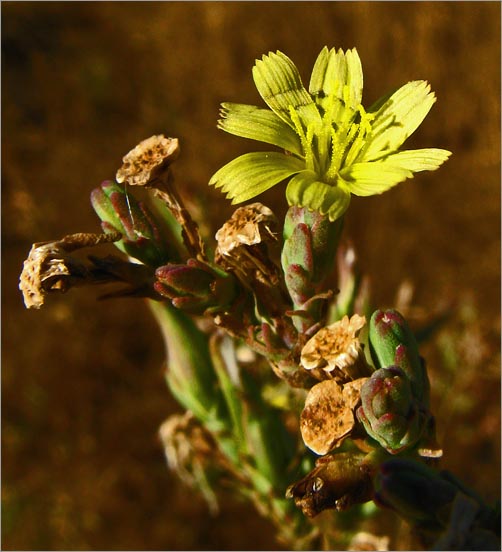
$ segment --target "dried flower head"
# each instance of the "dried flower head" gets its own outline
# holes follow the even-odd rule
[[[352,538],[349,549],[355,551],[388,551],[390,540],[388,536],[379,536],[372,533],[362,531],[355,534]]]
[[[310,390],[307,396],[304,408],[301,415],[300,424],[301,434],[305,445],[317,454],[322,455],[326,454],[331,450],[341,445],[344,440],[349,436],[355,424],[354,410],[360,399],[360,390],[367,378],[361,378],[340,386],[336,380],[327,380],[314,385]]]
[[[33,244],[28,257],[24,262],[19,284],[19,288],[22,292],[26,308],[40,308],[43,304],[47,293],[54,291],[66,292],[72,286],[86,281],[90,275],[87,267],[80,261],[69,254],[73,251],[85,247],[93,246],[103,243],[116,241],[122,237],[119,232],[104,234],[78,233],[67,236],[60,240],[55,241],[41,242]]]
[[[238,247],[255,245],[269,241],[276,241],[275,232],[278,222],[275,216],[271,210],[263,204],[256,202],[237,209],[232,216],[217,232],[215,237],[218,243],[217,250],[217,255],[230,255],[231,251]]]
[[[303,514],[309,517],[314,517],[327,509],[346,510],[355,504],[364,503],[371,499],[373,492],[372,480],[373,478],[372,467],[366,463],[366,455],[354,452],[342,452],[317,459],[315,468],[301,480],[289,486],[286,491],[286,498],[293,498],[297,507],[301,508]]]
[[[361,353],[361,346],[357,334],[366,322],[365,317],[355,314],[349,319],[346,315],[340,320],[318,331],[304,346],[301,353],[301,363],[304,368],[311,370],[321,368],[326,372],[337,372],[333,375],[343,381],[351,378],[351,367],[355,365]]]
[[[116,174],[116,181],[119,183],[126,183],[131,185],[146,186],[158,178],[168,170],[170,164],[178,157],[179,151],[179,142],[177,138],[167,138],[162,134],[153,136],[142,141],[133,149],[123,157],[123,164]]]
[[[276,217],[270,209],[260,203],[254,203],[237,209],[232,216],[218,231],[215,236],[218,243],[215,254],[216,263],[235,274],[245,288],[251,289],[262,305],[267,305],[271,314],[276,315],[284,309],[285,298],[280,287],[280,271],[269,255],[267,244],[278,240],[275,233],[278,223]]]
[[[168,467],[181,478],[183,482],[193,488],[197,488],[201,490],[212,512],[216,515],[218,508],[216,496],[208,484],[206,471],[215,463],[215,458],[218,454],[217,447],[211,434],[195,417],[191,412],[187,411],[183,415],[177,414],[172,416],[163,423],[159,430],[159,436],[163,445]]]

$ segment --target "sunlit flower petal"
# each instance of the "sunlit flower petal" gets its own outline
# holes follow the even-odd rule
[[[223,103],[220,114],[222,118],[218,122],[218,127],[227,132],[238,136],[263,142],[277,146],[285,150],[298,155],[302,156],[301,142],[299,137],[294,130],[273,112],[267,109],[249,105],[228,103]]]
[[[290,179],[285,193],[290,206],[300,206],[317,211],[334,221],[343,216],[350,203],[350,195],[366,196],[383,193],[418,172],[437,169],[451,154],[446,150],[431,148],[404,151],[400,150],[403,143],[419,126],[437,99],[426,81],[411,81],[377,102],[367,112],[362,105],[363,76],[360,58],[355,49],[344,51],[325,48],[320,53],[313,68],[308,91],[304,87],[298,70],[290,59],[281,52],[270,53],[257,60],[253,70],[253,77],[259,93],[271,110],[237,104],[224,104],[219,127],[232,134],[273,144],[285,149],[291,161],[286,161],[280,154],[265,160],[262,154],[251,154],[257,157],[242,157],[230,163],[213,176],[209,184],[221,186],[235,204],[249,199],[284,180]],[[259,165],[254,168],[248,165],[256,160]]]
[[[260,194],[276,184],[302,170],[304,166],[300,159],[277,152],[256,152],[242,155],[227,164],[214,174],[209,183],[217,187],[221,187],[234,204],[245,201]]]

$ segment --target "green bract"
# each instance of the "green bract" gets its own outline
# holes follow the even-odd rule
[[[313,69],[308,90],[303,86],[298,70],[291,60],[281,52],[265,54],[253,67],[253,78],[259,93],[270,109],[240,104],[223,103],[218,127],[230,133],[274,145],[283,149],[286,153],[270,152],[248,153],[233,160],[216,172],[209,183],[221,188],[234,203],[240,203],[256,196],[280,182],[288,180],[286,195],[289,204],[316,210],[333,221],[342,216],[348,207],[351,193],[360,196],[380,194],[420,171],[437,169],[450,155],[449,151],[439,149],[399,150],[403,143],[417,128],[426,116],[436,99],[426,81],[410,81],[388,97],[383,98],[366,111],[361,104],[363,83],[362,67],[356,48],[345,52],[325,47],[319,55]]]

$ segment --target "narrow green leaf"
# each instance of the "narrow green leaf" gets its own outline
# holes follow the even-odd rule
[[[385,162],[401,168],[415,172],[426,171],[432,171],[438,168],[448,159],[451,154],[449,151],[435,148],[425,148],[427,149],[406,150],[390,155],[385,158]]]
[[[231,161],[216,172],[208,184],[221,188],[232,200],[232,204],[243,202],[256,196],[285,179],[301,171],[304,167],[304,162],[295,157],[276,152],[253,152],[242,155]]]
[[[366,144],[358,158],[360,162],[372,161],[397,150],[403,143],[420,125],[436,100],[434,93],[430,91],[430,85],[425,81],[412,81],[401,87],[384,102],[375,114],[372,124],[372,130],[366,139]]]
[[[350,192],[358,196],[369,196],[383,193],[404,180],[413,176],[412,171],[386,162],[375,162],[371,163],[356,163],[344,169],[340,172],[340,176],[346,181]]]
[[[253,78],[258,91],[265,102],[280,118],[294,129],[290,116],[290,106],[298,111],[305,127],[312,123],[321,124],[320,115],[312,98],[304,87],[298,70],[292,61],[282,52],[275,53],[271,52],[267,55],[262,56],[262,60],[257,60],[253,69]]]
[[[263,142],[274,145],[301,156],[302,152],[300,139],[293,129],[269,109],[265,109],[249,105],[230,103],[223,103],[221,112],[220,112],[222,119],[218,121],[218,127],[225,131],[238,136]]]
[[[238,368],[235,354],[233,341],[227,336],[220,335],[215,333],[210,337],[209,344],[211,357],[216,374],[231,418],[233,434],[238,445],[246,453],[246,444],[243,426],[243,408],[240,385],[234,381],[230,375],[231,371],[238,375]]]

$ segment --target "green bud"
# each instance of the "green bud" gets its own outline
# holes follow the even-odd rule
[[[403,371],[397,365],[392,367],[379,369],[366,381],[361,389],[361,398],[362,404],[357,411],[357,417],[364,427],[369,436],[374,439],[391,454],[396,454],[413,447],[419,442],[427,425],[429,415],[414,398],[409,381]]]
[[[429,382],[424,364],[419,354],[417,342],[412,332],[403,316],[395,310],[377,310],[372,315],[369,326],[369,341],[371,353],[377,368],[385,368],[391,366],[399,366],[411,383],[413,395],[426,406],[428,405],[429,389]]]
[[[297,207],[290,207],[286,215],[283,234],[285,239],[281,257],[281,262],[285,277],[285,282],[295,310],[304,311],[293,319],[298,330],[303,331],[319,320],[322,310],[322,304],[328,298],[326,284],[333,271],[337,248],[343,223],[341,219],[331,223],[327,216],[323,216],[319,212]]]
[[[304,225],[308,229],[310,245],[309,257],[312,258],[310,272],[312,281],[316,283],[321,283],[331,275],[334,265],[336,257],[336,252],[340,238],[343,226],[343,218],[331,223],[327,216],[323,216],[319,212],[299,207],[289,207],[285,220],[283,234],[285,242],[289,240],[299,225]]]
[[[143,203],[139,202],[125,191],[123,186],[111,181],[104,181],[100,187],[93,190],[91,194],[91,204],[102,222],[102,227],[105,232],[120,232],[124,237],[115,245],[124,253],[139,260],[145,264],[154,267],[160,266],[171,260],[178,258],[173,248],[169,246],[169,231],[156,221],[151,213]]]
[[[157,279],[154,285],[155,290],[160,294],[170,299],[174,306],[191,313],[201,314],[210,308],[223,308],[231,303],[236,295],[236,283],[233,276],[221,270],[194,259],[189,259],[186,264],[168,264],[157,269],[155,274]]]

